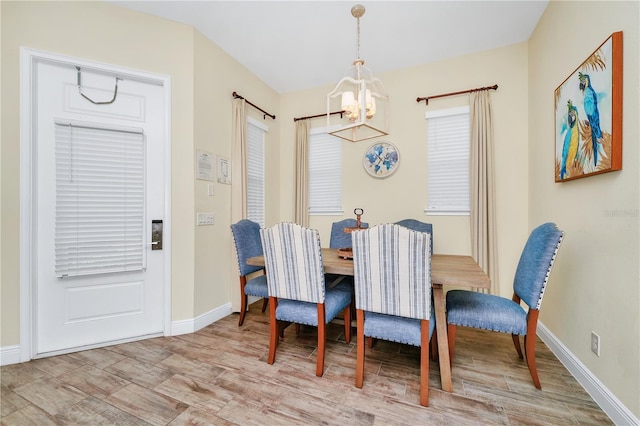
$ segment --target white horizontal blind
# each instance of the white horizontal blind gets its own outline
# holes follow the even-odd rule
[[[247,129],[247,211],[247,218],[258,223],[263,227],[265,226],[265,132],[269,130],[260,123],[250,118],[249,117]]]
[[[342,214],[342,170],[341,139],[327,133],[325,128],[320,129],[312,129],[310,133],[309,146],[309,162],[308,166],[309,176],[309,213],[317,215],[328,214]]]
[[[427,194],[427,204],[426,213],[443,214],[469,214],[469,174],[470,160],[469,156],[470,146],[470,119],[468,107],[460,107],[426,113],[428,130],[427,141],[427,165],[428,169]]]
[[[55,123],[56,200],[55,210],[55,275],[59,277],[142,270],[145,262],[144,253],[145,165],[144,150],[144,134],[137,132],[93,127],[89,125],[63,124]]]

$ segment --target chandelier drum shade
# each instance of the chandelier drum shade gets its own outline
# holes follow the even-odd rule
[[[360,19],[365,11],[364,5],[356,5],[351,8],[351,13],[357,20],[357,58],[346,71],[344,76],[327,96],[327,128],[331,130],[328,133],[349,141],[354,142],[365,140],[381,136],[388,135],[389,109],[389,98],[380,80],[374,76],[370,69],[364,65],[365,61],[360,58]],[[342,111],[345,112],[338,117],[330,111]]]

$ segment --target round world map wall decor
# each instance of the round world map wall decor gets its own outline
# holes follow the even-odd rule
[[[363,165],[366,171],[372,176],[378,178],[386,178],[395,172],[399,165],[399,153],[396,147],[388,141],[379,141],[370,146],[365,152],[363,158]]]

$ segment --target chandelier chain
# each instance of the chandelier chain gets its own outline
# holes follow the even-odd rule
[[[360,59],[360,19],[358,16],[357,21],[357,58]]]

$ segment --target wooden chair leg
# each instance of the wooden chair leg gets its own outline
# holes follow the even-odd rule
[[[372,348],[373,346],[373,338],[371,337],[367,337],[367,344],[369,348]]]
[[[344,319],[345,337],[346,343],[350,343],[351,339],[351,303],[344,311]]]
[[[429,320],[421,320],[421,337],[420,360],[421,369],[420,376],[420,405],[428,407],[429,397],[429,352]]]
[[[278,343],[279,332],[278,328],[278,322],[276,318],[276,314],[277,300],[275,297],[270,297],[270,342],[268,358],[268,364],[273,364],[275,360],[275,356],[276,350]]]
[[[541,389],[541,385],[538,377],[535,359],[535,353],[536,333],[537,323],[539,312],[538,310],[530,309],[527,316],[527,334],[524,339],[525,349],[527,364],[535,386],[537,389]]]
[[[447,327],[448,346],[449,354],[449,358],[450,364],[452,367],[452,362],[454,354],[455,343],[456,329],[456,325],[452,324],[448,324]]]
[[[516,350],[518,354],[520,359],[523,359],[523,354],[521,348],[519,337],[520,336],[516,334],[512,334],[512,339]]]
[[[241,276],[240,279],[241,307],[240,316],[238,326],[242,326],[244,321],[247,309],[247,296],[245,293],[244,289],[246,282],[246,276]]]
[[[326,334],[325,313],[324,304],[320,303],[321,304],[317,304],[318,314],[318,347],[316,375],[317,377],[321,377],[323,375],[324,365],[325,348],[326,338]]]
[[[520,344],[519,335],[512,334],[512,339],[516,350],[518,354],[520,359],[523,359],[523,355]],[[516,304],[520,305],[521,299],[514,291],[512,298],[512,302],[513,300]]]
[[[431,358],[434,362],[438,362],[438,355],[437,336],[437,332],[434,328],[434,331],[430,342]]]
[[[357,327],[357,351],[356,374],[356,388],[362,388],[363,384],[364,372],[365,344],[364,327],[364,312],[360,309],[356,309]]]

